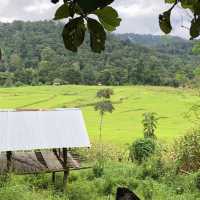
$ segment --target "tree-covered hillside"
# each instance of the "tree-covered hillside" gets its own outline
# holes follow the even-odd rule
[[[81,48],[77,54],[65,50],[62,40],[61,35],[63,24],[45,21],[41,22],[23,22],[17,21],[10,24],[0,24],[0,46],[3,51],[3,60],[0,64],[0,85],[5,86],[27,84],[35,85],[42,84],[58,84],[62,83],[79,84],[97,84],[99,83],[107,85],[141,84],[156,85],[167,85],[178,86],[176,74],[186,74],[186,78],[192,79],[194,69],[198,66],[200,59],[197,55],[193,55],[192,50],[192,42],[177,38],[169,37],[163,40],[158,36],[144,36],[136,35],[135,39],[126,35],[109,35],[108,38],[105,52],[98,54],[93,53],[89,48],[89,38],[87,35],[86,43]]]
[[[178,53],[181,57],[182,54],[183,58],[185,55],[189,56],[193,55],[192,51],[193,45],[195,42],[195,41],[185,39],[178,37],[166,35],[161,36],[153,35],[141,35],[132,33],[128,33],[126,34],[120,34],[116,35],[123,41],[127,41],[130,42],[134,44],[137,44],[152,48],[153,48],[158,51],[163,53],[167,53],[173,55],[177,55]]]

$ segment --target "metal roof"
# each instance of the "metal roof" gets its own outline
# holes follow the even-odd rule
[[[27,150],[42,149],[63,148],[86,147],[90,147],[90,143],[89,139],[83,118],[82,113],[80,109],[58,109],[54,110],[49,110],[44,111],[40,110],[28,110],[30,111],[23,110],[19,111],[9,110],[5,111],[1,110],[0,113],[0,151],[10,151]]]

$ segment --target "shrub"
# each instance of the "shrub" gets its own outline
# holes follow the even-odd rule
[[[164,166],[164,164],[161,158],[162,157],[153,156],[144,163],[143,162],[141,173],[141,178],[143,179],[147,177],[149,177],[153,179],[157,179],[164,175],[165,171]]]
[[[200,167],[200,129],[194,129],[188,134],[187,134],[180,139],[176,141],[175,146],[174,144],[175,155],[175,159],[179,170],[190,171],[197,171]]]
[[[68,196],[70,200],[82,200],[97,199],[97,193],[96,189],[93,185],[88,182],[80,181],[76,181],[78,182],[73,182],[73,184],[68,185],[69,190],[68,192]]]
[[[132,161],[135,160],[139,162],[140,163],[145,160],[152,155],[155,151],[155,141],[149,138],[145,138],[143,139],[139,139],[133,142],[133,143],[130,148],[130,152],[129,156]]]

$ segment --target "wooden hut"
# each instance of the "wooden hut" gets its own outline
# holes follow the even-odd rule
[[[57,109],[53,110],[0,110],[0,117],[0,175],[9,172],[13,172],[19,174],[25,174],[47,172],[52,172],[54,181],[55,177],[55,172],[64,172],[64,188],[65,186],[70,168],[75,169],[81,169],[81,165],[77,156],[71,153],[70,149],[77,148],[84,148],[90,147],[90,143],[83,117],[80,109]]]

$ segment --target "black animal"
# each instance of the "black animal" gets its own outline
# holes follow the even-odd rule
[[[123,188],[119,187],[117,190],[116,200],[140,200],[140,198],[131,191],[129,189],[125,188]]]

